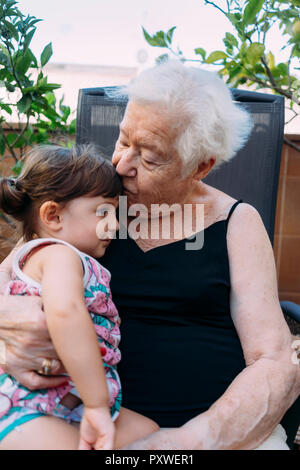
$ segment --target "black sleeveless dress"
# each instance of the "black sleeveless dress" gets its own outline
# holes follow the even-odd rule
[[[123,389],[123,406],[136,411],[154,420],[162,427],[178,427],[209,408],[225,391],[234,379],[246,367],[239,338],[230,315],[230,279],[226,237],[228,221],[239,200],[232,207],[226,219],[218,221],[204,229],[204,246],[198,251],[185,250],[186,239],[177,241],[143,252],[132,238],[113,240],[104,257],[99,260],[112,274],[111,284],[112,296],[121,316],[121,344],[122,360],[118,367]]]

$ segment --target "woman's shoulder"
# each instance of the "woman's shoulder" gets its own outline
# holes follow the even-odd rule
[[[227,245],[229,257],[229,260],[236,259],[238,263],[239,258],[244,253],[246,258],[248,253],[255,247],[257,248],[257,252],[261,250],[267,253],[272,253],[273,251],[272,245],[267,231],[261,216],[257,209],[249,203],[243,202],[239,202],[231,213],[227,226]]]
[[[242,198],[237,199],[215,188],[210,188],[212,198],[215,202],[212,207],[211,215],[218,220],[227,219],[234,205],[236,204],[230,218],[231,219],[235,213],[235,221],[241,217],[243,220],[248,217],[253,217],[260,218],[259,213],[255,207],[250,204],[243,201]],[[239,201],[238,205],[236,203]]]

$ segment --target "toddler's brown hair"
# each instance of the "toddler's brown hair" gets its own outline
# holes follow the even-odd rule
[[[34,236],[39,207],[46,201],[50,200],[62,204],[66,203],[71,200],[86,195],[92,196],[115,197],[122,192],[122,182],[111,162],[93,144],[88,145],[76,145],[71,148],[54,145],[44,145],[36,147],[26,154],[22,171],[18,178],[0,178],[0,208],[4,213],[12,215],[15,219],[22,222],[22,233],[24,241],[30,241]]]

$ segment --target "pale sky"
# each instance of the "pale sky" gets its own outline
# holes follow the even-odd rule
[[[37,24],[37,30],[31,46],[35,54],[39,55],[46,44],[52,41],[54,53],[50,61],[58,63],[67,63],[100,65],[137,66],[137,51],[146,50],[148,58],[144,65],[148,67],[153,65],[155,57],[164,52],[159,48],[150,47],[144,39],[141,28],[142,24],[150,34],[160,29],[165,31],[172,26],[177,26],[174,36],[174,42],[180,46],[186,57],[195,58],[192,51],[196,47],[202,47],[209,52],[223,48],[222,39],[226,31],[233,32],[232,26],[224,16],[210,5],[204,5],[204,0],[60,0],[19,0],[19,7],[22,12],[45,20]],[[272,51],[277,54],[283,44],[280,32],[276,32],[271,36]],[[284,60],[284,53],[280,53],[280,60]]]

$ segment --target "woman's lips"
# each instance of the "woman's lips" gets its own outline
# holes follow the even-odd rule
[[[125,187],[124,188],[124,193],[127,192],[131,194],[136,194],[136,193],[129,189]]]

